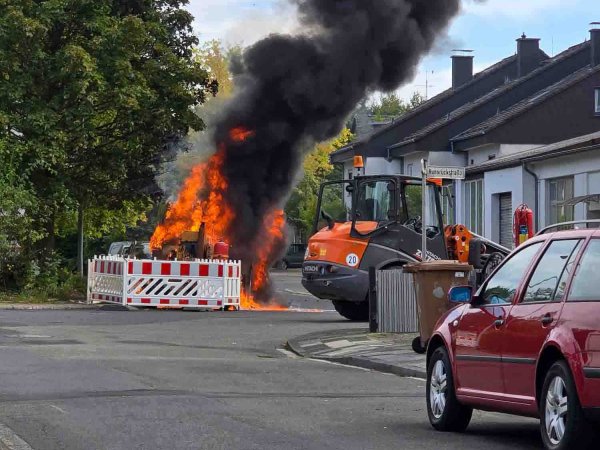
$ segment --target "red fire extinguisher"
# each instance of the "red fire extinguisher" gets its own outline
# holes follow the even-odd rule
[[[513,228],[513,234],[515,247],[519,246],[526,241],[534,236],[535,232],[534,227],[534,213],[525,203],[517,208],[514,215]]]

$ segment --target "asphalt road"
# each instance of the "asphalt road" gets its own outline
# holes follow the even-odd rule
[[[320,309],[326,311],[334,311],[333,305],[330,301],[317,299],[305,290],[301,283],[301,278],[302,274],[301,269],[290,269],[286,271],[277,270],[272,272],[272,277],[275,283],[275,288],[276,294],[281,301],[283,303],[294,309]]]
[[[423,380],[407,379],[354,368],[295,358],[279,350],[288,337],[326,329],[354,327],[334,313],[186,312],[160,311],[116,312],[102,311],[1,311],[0,316],[0,442],[22,442],[34,449],[275,449],[527,449],[540,447],[536,421],[479,412],[465,435],[448,435],[433,432],[425,419]]]

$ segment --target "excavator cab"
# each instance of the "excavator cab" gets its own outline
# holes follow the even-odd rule
[[[422,187],[420,179],[402,176],[367,176],[341,181],[325,183],[321,188],[314,225],[313,235],[324,234],[342,228],[348,232],[348,238],[382,246],[405,262],[421,259],[421,233],[426,232],[428,241],[428,259],[445,259],[447,256],[441,207],[441,190],[435,183],[428,183],[427,190],[429,208],[424,224],[422,209]]]

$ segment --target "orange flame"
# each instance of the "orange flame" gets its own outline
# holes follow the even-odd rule
[[[224,237],[229,224],[234,218],[233,210],[224,202],[224,193],[229,185],[222,174],[222,169],[225,153],[223,148],[204,163],[199,164],[192,168],[190,176],[186,179],[176,200],[170,207],[166,215],[164,222],[157,227],[150,241],[150,247],[154,250],[162,248],[164,244],[177,240],[186,231],[198,231],[204,222],[207,226],[206,232],[209,240],[214,241],[219,238]],[[205,191],[205,200],[199,200],[199,196]]]
[[[230,130],[230,138],[233,142],[237,143],[241,143],[254,136],[255,132],[247,129],[243,127],[237,127]]]
[[[258,262],[253,266],[251,283],[252,287],[252,291],[261,291],[266,285],[269,278],[269,259],[276,245],[284,240],[285,218],[283,210],[275,210],[266,217],[264,221],[264,232],[261,237],[261,245],[256,256]],[[288,308],[273,302],[266,307],[256,302],[251,294],[244,293],[241,302],[242,309],[281,310],[287,310]]]
[[[232,241],[227,234],[235,217],[234,211],[226,201],[225,193],[228,188],[228,182],[222,172],[226,154],[226,147],[222,144],[217,152],[206,162],[196,165],[184,182],[176,200],[170,207],[163,222],[156,228],[150,242],[151,250],[161,249],[165,244],[177,242],[185,231],[198,231],[204,222],[206,225],[206,236],[211,243],[221,238],[228,242]],[[275,210],[264,219],[264,232],[258,237],[261,243],[252,272],[251,286],[254,293],[265,288],[269,277],[269,259],[276,245],[284,240],[285,219],[283,211]],[[258,303],[251,292],[243,292],[241,302],[242,309],[277,311],[289,309],[272,301],[268,306]],[[255,132],[242,127],[231,129],[229,137],[235,143],[240,143],[254,136]]]

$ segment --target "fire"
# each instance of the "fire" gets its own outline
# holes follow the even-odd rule
[[[222,170],[225,154],[224,147],[217,152],[207,162],[196,165],[192,170],[190,176],[186,179],[176,200],[170,207],[166,215],[164,222],[157,227],[150,241],[150,246],[153,250],[159,249],[166,243],[176,240],[186,231],[198,231],[202,223],[207,223],[207,236],[214,241],[219,238],[224,237],[229,224],[234,218],[233,210],[224,202],[224,193],[229,185],[222,174]],[[204,200],[198,199],[204,196]]]
[[[207,237],[214,242],[221,238],[228,242],[233,240],[228,236],[229,226],[235,218],[235,213],[226,200],[225,194],[228,188],[228,182],[223,173],[223,167],[227,150],[225,145],[221,144],[218,151],[209,160],[194,167],[189,176],[184,182],[176,200],[169,208],[164,221],[156,229],[149,244],[153,250],[161,249],[165,244],[177,241],[185,231],[198,231],[205,222]],[[263,233],[256,238],[260,240],[259,250],[252,268],[251,292],[243,292],[241,302],[242,309],[278,311],[289,309],[273,302],[267,306],[256,301],[252,292],[259,292],[266,287],[269,277],[270,258],[277,245],[284,241],[285,219],[283,210],[273,210],[264,220]],[[229,136],[232,142],[241,143],[255,135],[254,131],[241,127],[236,127],[230,131]]]
[[[264,234],[260,237],[261,245],[258,251],[257,258],[257,263],[253,266],[251,283],[252,291],[260,291],[266,286],[269,276],[269,258],[272,254],[277,244],[282,242],[285,238],[284,232],[285,226],[285,218],[283,210],[275,210],[266,217],[264,221]],[[245,292],[242,297],[241,304],[243,309],[280,310],[286,310],[289,308],[273,303],[266,307],[256,302],[251,294]]]
[[[241,143],[254,136],[255,132],[247,129],[243,127],[237,127],[230,130],[230,138],[233,142],[237,143]]]

